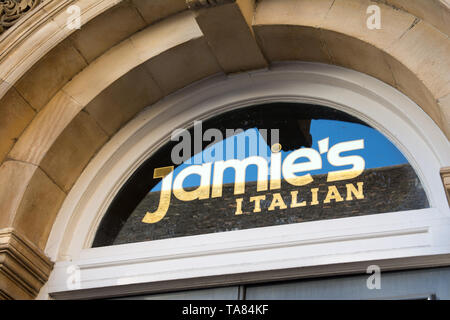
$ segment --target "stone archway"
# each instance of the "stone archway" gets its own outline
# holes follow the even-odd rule
[[[400,90],[418,104],[449,138],[450,98],[448,19],[450,10],[442,0],[418,1],[412,6],[410,1],[391,0],[381,1],[355,0],[261,0],[216,1],[213,6],[203,6],[201,1],[167,0],[97,1],[82,0],[73,2],[45,1],[34,11],[5,33],[0,43],[3,52],[0,58],[0,134],[0,221],[2,258],[0,277],[6,280],[0,290],[4,298],[30,298],[35,297],[51,271],[51,263],[43,252],[55,218],[67,194],[85,167],[96,153],[117,131],[143,108],[194,82],[219,73],[227,74],[270,67],[271,63],[279,61],[314,61],[342,66],[371,75]],[[65,29],[66,7],[74,3],[81,6],[86,24],[78,32]],[[367,17],[366,8],[371,4],[380,5],[383,29],[374,31],[365,27]]]

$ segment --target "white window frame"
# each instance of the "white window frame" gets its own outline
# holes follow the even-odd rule
[[[419,266],[450,265],[450,211],[438,170],[450,164],[450,143],[431,118],[416,104],[397,90],[369,76],[345,68],[315,63],[281,63],[264,70],[228,76],[218,75],[192,85],[147,108],[117,133],[92,160],[68,195],[57,217],[45,251],[56,263],[49,280],[41,293],[42,298],[49,293],[55,296],[79,292],[78,297],[99,297],[144,292],[152,287],[166,290],[183,287],[169,285],[185,280],[185,287],[195,287],[194,283],[208,283],[194,279],[223,279],[209,284],[227,283],[227,279],[242,279],[242,275],[264,274],[267,279],[283,270],[295,270],[294,275],[309,276],[362,271],[369,261],[383,261],[391,269]],[[169,139],[171,133],[175,128],[188,127],[196,120],[205,119],[235,108],[269,102],[293,102],[318,104],[335,108],[361,119],[387,136],[406,157],[415,169],[422,182],[430,203],[430,209],[415,210],[276,226],[96,248],[90,247],[103,215],[122,186],[136,169]],[[79,270],[79,279],[73,270]]]

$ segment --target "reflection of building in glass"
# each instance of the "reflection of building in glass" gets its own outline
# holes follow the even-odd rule
[[[224,139],[208,143],[204,140],[198,153],[179,165],[173,162],[173,150],[180,145],[186,146],[185,141],[171,141],[161,148],[141,166],[125,185],[110,206],[100,225],[93,246],[111,245],[116,239],[124,224],[130,225],[130,214],[141,239],[147,239],[156,228],[161,235],[152,237],[156,239],[265,226],[342,217],[417,209],[428,207],[425,193],[418,178],[400,151],[382,134],[362,121],[341,111],[318,105],[283,103],[274,103],[237,109],[203,121],[199,127],[197,122],[189,129],[187,155],[195,148],[204,133],[217,127]],[[348,190],[338,190],[337,186],[345,187],[350,180],[353,190],[372,195],[363,201],[360,209],[349,209],[344,199],[338,206],[342,209],[333,211],[332,216],[317,213],[331,206],[331,199],[339,202],[347,197]],[[261,205],[260,201],[273,203],[271,209],[283,213],[284,218],[260,219],[256,217],[242,217],[238,214],[248,213],[251,201],[256,206]],[[280,153],[272,153],[267,143],[258,132],[272,129],[275,122],[279,127],[280,142],[284,144]],[[207,163],[204,156],[211,148],[226,150],[232,140],[234,148],[245,152],[233,154],[231,159],[239,159],[239,162],[218,157],[217,162]],[[225,225],[219,218],[215,227],[205,228],[201,223],[204,216],[215,217],[212,208],[226,208],[233,204],[235,210],[225,210],[230,219]],[[294,208],[284,210],[286,195],[296,191],[302,196],[308,197],[308,212]],[[174,204],[177,212],[188,212],[175,220],[181,225],[190,225],[192,230],[188,232],[177,232],[177,226],[168,227],[167,222],[174,223],[170,213]],[[305,135],[299,131],[299,121],[306,120],[313,123],[310,143],[305,143]],[[224,199],[220,190],[228,188],[221,184],[234,183],[236,194],[233,199]],[[374,173],[396,166],[410,170],[399,170],[394,179],[388,174],[374,177]],[[194,197],[192,203],[186,200],[188,193],[199,188],[208,189],[205,195]],[[256,195],[256,184],[259,191],[271,190],[266,199],[250,199]],[[186,170],[200,168],[202,161],[195,163],[194,158],[204,159],[201,172],[185,174]],[[248,130],[229,137],[225,135],[230,128]],[[395,198],[380,207],[380,199],[386,199],[386,192]],[[257,152],[249,152],[252,142],[262,145]],[[240,193],[243,182],[254,194]],[[195,223],[180,220],[187,219],[195,213],[198,218]],[[138,219],[143,209],[146,213],[141,218],[141,225],[133,220]],[[268,199],[276,193],[280,193],[278,201]],[[163,180],[167,191],[159,193]],[[244,134],[251,131],[250,139],[245,139]],[[415,187],[422,192],[420,196],[415,195]],[[404,184],[401,180],[401,172],[405,172]],[[148,190],[155,191],[151,197],[147,196]],[[251,161],[252,155],[260,158]],[[285,176],[293,171],[293,177]],[[304,155],[294,156],[298,151]],[[286,162],[292,156],[291,164]],[[408,200],[409,193],[414,195]],[[150,224],[157,222],[157,227]],[[166,172],[160,176],[159,171]]]
[[[105,245],[118,244],[210,233],[320,220],[341,218],[425,208],[429,207],[426,195],[417,176],[411,166],[407,165],[396,166],[366,170],[359,178],[333,183],[326,182],[326,175],[314,176],[315,181],[310,185],[303,187],[294,187],[284,182],[282,189],[271,192],[256,192],[255,183],[247,183],[245,195],[233,195],[234,184],[224,185],[224,192],[221,198],[185,202],[173,199],[168,213],[162,221],[152,225],[143,224],[142,219],[147,211],[154,211],[159,201],[159,192],[150,192],[129,217],[115,239],[104,239],[105,243],[97,243],[97,245]],[[357,199],[347,200],[347,184],[352,184],[356,186],[357,182],[364,182],[364,199]],[[287,208],[283,209],[278,208],[272,211],[268,210],[275,193],[280,193]],[[341,202],[334,199],[327,203],[323,203],[327,196],[329,186],[336,186],[342,198]],[[252,196],[266,195],[266,199],[260,202],[261,212],[254,213],[255,204],[249,200]],[[306,201],[305,207],[291,208],[292,191],[299,191],[295,198],[298,203]],[[244,198],[243,215],[236,215],[236,198]],[[312,197],[311,188],[318,188],[317,204],[311,205]]]

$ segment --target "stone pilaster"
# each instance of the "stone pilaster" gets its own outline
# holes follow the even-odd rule
[[[0,299],[34,299],[38,294],[41,288],[47,281],[54,264],[34,245],[29,241],[15,232],[12,228],[0,229]]]
[[[444,167],[446,168],[442,168],[440,172],[441,174],[442,179],[449,203],[450,205],[450,167]]]

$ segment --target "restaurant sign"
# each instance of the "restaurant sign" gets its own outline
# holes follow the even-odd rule
[[[364,157],[352,155],[342,156],[343,153],[364,148],[364,139],[338,143],[329,149],[329,137],[318,142],[319,151],[312,148],[302,148],[290,153],[282,162],[281,145],[276,143],[272,147],[272,152],[269,162],[265,157],[255,156],[248,157],[242,160],[234,159],[212,163],[190,166],[179,172],[175,179],[173,179],[173,166],[158,168],[154,170],[154,178],[162,178],[162,184],[158,209],[154,213],[147,212],[142,221],[146,223],[156,223],[164,218],[169,209],[172,194],[181,201],[205,200],[222,197],[224,175],[225,169],[232,168],[235,172],[234,192],[236,205],[235,215],[244,215],[243,206],[249,205],[253,213],[261,212],[261,201],[271,200],[267,211],[282,210],[287,209],[287,201],[290,208],[297,208],[334,202],[349,201],[364,199],[364,181],[346,184],[346,189],[343,196],[335,184],[328,184],[325,198],[319,200],[319,188],[313,186],[305,196],[308,200],[299,201],[298,190],[291,191],[288,201],[284,199],[277,190],[281,189],[281,177],[292,186],[306,186],[314,183],[314,179],[309,172],[313,170],[319,170],[323,167],[321,154],[327,153],[327,158],[330,164],[337,167],[351,165],[350,169],[337,170],[327,173],[326,181],[330,183],[338,181],[354,179],[360,176],[365,167]],[[256,192],[260,193],[270,191],[272,192],[268,194],[256,195],[245,198],[238,195],[245,195],[245,186],[246,168],[251,165],[257,166]],[[188,191],[183,187],[184,181],[191,175],[199,175],[201,184],[193,190]],[[301,158],[307,160],[298,163]],[[209,185],[212,177],[213,184]]]
[[[176,130],[171,140],[153,154],[133,175],[124,185],[112,203],[101,223],[94,242],[94,247],[115,244],[154,240],[313,221],[356,217],[366,215],[429,208],[428,200],[419,178],[407,159],[392,142],[376,129],[356,118],[337,110],[321,106],[279,103],[241,109],[228,112],[201,123],[197,121],[188,129]]]

